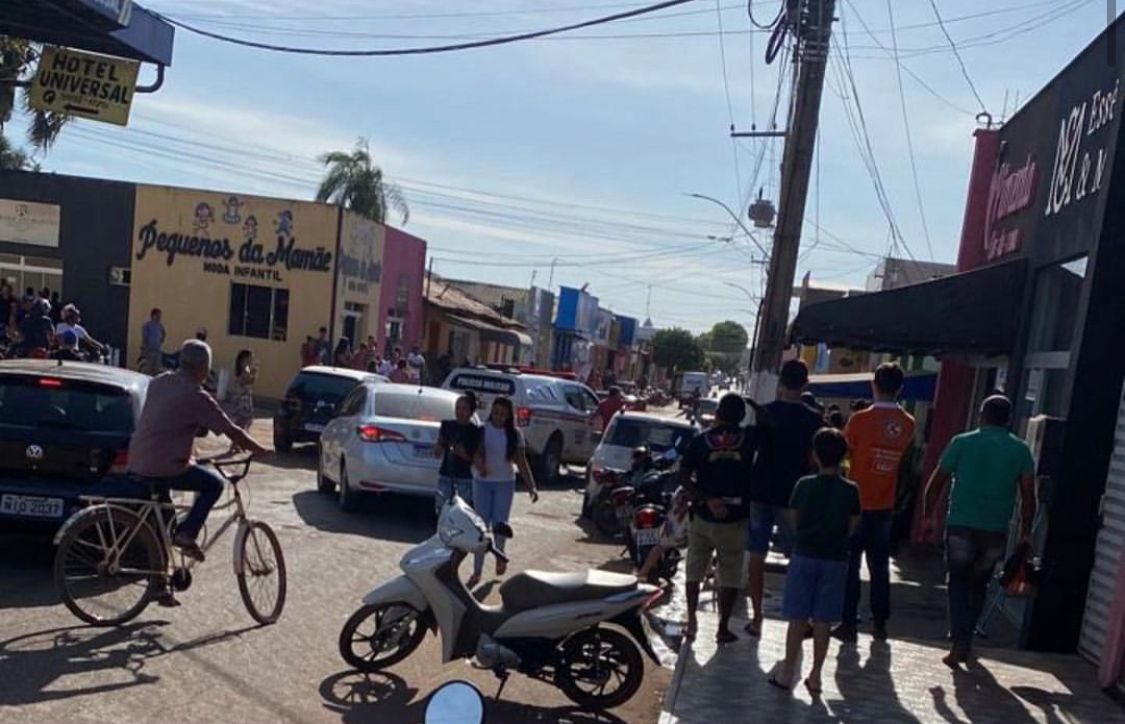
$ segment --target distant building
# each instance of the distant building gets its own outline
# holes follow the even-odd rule
[[[866,291],[884,291],[948,276],[956,273],[956,265],[890,257],[883,258],[867,278]]]

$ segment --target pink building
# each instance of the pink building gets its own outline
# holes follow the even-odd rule
[[[426,249],[426,241],[387,225],[386,230],[382,271],[380,305],[380,341],[384,343],[384,351],[390,351],[397,345],[408,351],[413,345],[422,345],[423,315],[422,304]]]

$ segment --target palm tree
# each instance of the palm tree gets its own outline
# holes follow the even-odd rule
[[[392,182],[385,181],[382,169],[372,162],[367,140],[360,137],[351,153],[339,151],[324,154],[318,159],[329,169],[317,190],[316,201],[336,203],[380,224],[385,223],[388,205],[393,206],[401,218],[401,223],[405,225],[409,219],[409,209],[400,187]]]
[[[33,166],[27,154],[21,149],[14,147],[6,137],[0,135],[0,170],[23,170]]]
[[[39,58],[39,47],[27,40],[0,35],[0,81],[11,81],[23,79],[32,70]],[[48,150],[70,117],[65,115],[33,109],[29,104],[29,95],[26,89],[22,93],[21,109],[28,115],[27,138],[33,148],[43,151]],[[0,82],[0,131],[10,119],[17,105],[16,87],[10,83]]]

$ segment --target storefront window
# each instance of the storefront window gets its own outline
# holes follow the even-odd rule
[[[1077,324],[1080,299],[1087,268],[1087,256],[1081,257],[1043,269],[1036,277],[1036,282],[1029,352],[1069,351]]]
[[[229,314],[229,334],[285,342],[287,335],[289,296],[288,290],[254,285],[232,284]]]

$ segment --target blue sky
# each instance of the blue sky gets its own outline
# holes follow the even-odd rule
[[[753,247],[719,207],[684,195],[688,191],[717,197],[737,210],[756,187],[775,199],[781,142],[736,141],[727,137],[732,113],[739,130],[767,126],[783,63],[764,63],[766,35],[753,32],[742,0],[699,0],[657,15],[550,39],[451,54],[390,58],[335,58],[283,55],[230,46],[177,30],[174,61],[161,92],[136,98],[128,129],[76,121],[42,161],[44,170],[298,198],[312,197],[320,172],[315,156],[368,137],[377,162],[403,187],[413,214],[405,229],[428,240],[438,274],[520,285],[547,283],[555,257],[554,285],[584,285],[617,313],[645,316],[650,283],[653,322],[701,330],[726,317],[753,324],[753,306],[736,284],[755,294],[762,290]],[[862,286],[869,271],[888,250],[951,263],[956,254],[978,103],[924,0],[841,0],[821,121],[818,168],[810,195],[806,225],[799,271],[824,284]],[[149,0],[141,4],[216,32],[298,46],[345,48],[402,47],[565,24],[643,4],[626,0],[326,0],[313,4],[291,0]],[[1035,93],[1106,25],[1106,0],[938,0],[939,8],[986,108],[997,120]],[[893,235],[847,121],[840,93],[853,98],[856,90],[897,233]],[[892,44],[890,6],[903,69],[903,88],[929,242],[915,196]],[[773,17],[777,2],[752,2],[759,22]],[[843,75],[846,38],[855,92]],[[787,93],[782,93],[779,123],[784,127]]]

